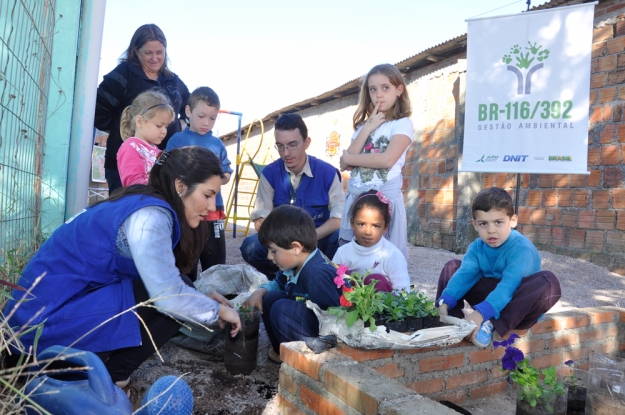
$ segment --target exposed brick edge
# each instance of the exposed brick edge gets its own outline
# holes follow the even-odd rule
[[[311,352],[303,342],[281,344],[281,355],[284,362],[280,368],[279,403],[281,413],[314,414],[399,414],[407,408],[451,415],[456,413],[434,401],[445,399],[458,403],[502,393],[508,386],[499,369],[502,350],[480,349],[466,341],[444,349],[439,347],[406,351],[377,350],[373,351],[353,349],[343,344],[336,349],[317,355]],[[532,360],[537,367],[557,366],[560,373],[567,373],[566,360],[574,359],[577,367],[587,368],[590,351],[609,353],[625,350],[625,308],[601,307],[572,310],[548,315],[531,329],[515,332],[522,337],[516,343]],[[392,363],[394,380],[382,374]],[[411,366],[409,371],[405,365]]]

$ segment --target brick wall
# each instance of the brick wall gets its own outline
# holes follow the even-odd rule
[[[464,97],[463,88],[466,66],[465,55],[459,55],[420,70],[406,78],[413,105],[413,114],[412,118],[415,128],[415,136],[413,145],[407,155],[406,164],[403,170],[407,213],[409,220],[409,241],[417,245],[456,251],[457,247],[456,233],[457,227],[457,170],[458,158],[461,150],[462,134],[462,125],[457,125],[462,109],[461,101]]]
[[[281,357],[284,362],[280,369],[278,404],[283,414],[380,414],[425,413],[450,414],[455,413],[433,401],[447,400],[460,404],[467,400],[477,399],[504,392],[509,385],[499,370],[503,349],[481,349],[466,341],[446,348],[437,347],[403,351],[354,349],[341,343],[336,349],[315,356],[302,342],[281,344]],[[576,361],[576,366],[588,369],[589,352],[614,353],[625,350],[625,309],[613,307],[603,307],[574,310],[546,315],[544,319],[529,330],[515,332],[521,336],[515,345],[529,356],[537,369],[557,365],[561,374],[568,374],[568,368],[562,364],[569,359]]]
[[[591,68],[590,117],[588,140],[588,153],[589,175],[524,175],[522,182],[523,188],[521,195],[523,207],[519,209],[520,230],[540,248],[561,254],[587,259],[620,274],[625,274],[625,190],[623,186],[623,156],[625,148],[625,86],[621,85],[625,79],[625,1],[606,1],[596,6]]]

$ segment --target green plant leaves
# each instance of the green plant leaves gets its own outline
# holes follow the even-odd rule
[[[345,320],[348,327],[352,327],[355,322],[359,319],[359,315],[358,310],[354,310],[349,312],[345,315]]]

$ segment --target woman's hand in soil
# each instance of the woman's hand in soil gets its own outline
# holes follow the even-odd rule
[[[439,315],[442,316],[448,316],[448,304],[443,303],[443,304],[439,306]]]
[[[208,296],[210,298],[222,305],[227,306],[232,308],[233,307],[232,303],[223,296],[214,290],[213,292],[209,293]]]
[[[248,299],[241,305],[248,308],[253,307],[257,308],[261,314],[263,313],[262,304],[262,299],[267,292],[267,289],[261,288],[252,293]]]
[[[241,330],[241,324],[240,317],[236,309],[225,306],[220,307],[218,324],[222,328],[226,327],[224,322],[229,322],[231,325],[230,335],[233,337]]]

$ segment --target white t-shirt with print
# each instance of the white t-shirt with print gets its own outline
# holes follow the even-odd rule
[[[361,154],[376,153],[384,153],[394,135],[404,135],[409,137],[412,144],[414,129],[413,124],[410,118],[405,117],[398,120],[388,121],[379,126],[368,138]],[[354,167],[351,173],[351,184],[358,187],[365,185],[381,186],[388,181],[400,176],[405,162],[405,158],[408,147],[404,151],[395,164],[389,169],[376,169],[361,167]],[[356,130],[352,138],[353,141],[358,135],[363,126],[361,124]]]

